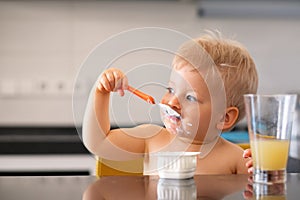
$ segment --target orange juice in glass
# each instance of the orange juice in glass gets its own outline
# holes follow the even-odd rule
[[[254,163],[255,166],[259,166],[261,170],[285,170],[287,161],[288,160],[289,146],[289,140],[266,139],[261,139],[257,138],[255,140],[250,143],[252,151],[252,155]]]
[[[256,183],[263,183],[267,184],[284,183],[286,180],[286,169],[289,149],[290,137],[292,129],[293,115],[296,103],[296,95],[256,95],[250,94],[244,96],[250,142],[252,154],[254,171],[253,172],[253,181]]]

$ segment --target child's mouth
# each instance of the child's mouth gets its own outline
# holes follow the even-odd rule
[[[178,124],[180,122],[181,118],[177,116],[171,115],[169,116],[167,116],[167,117],[171,123],[176,124]]]
[[[172,118],[175,117],[179,119],[180,121],[181,117],[180,114],[174,110],[169,106],[165,104],[161,104],[161,102],[159,105],[161,110],[163,114],[167,116]]]
[[[165,104],[159,104],[159,105],[161,109],[162,119],[166,128],[172,133],[177,134],[179,129],[180,129],[181,125],[181,115],[174,110],[172,108]]]

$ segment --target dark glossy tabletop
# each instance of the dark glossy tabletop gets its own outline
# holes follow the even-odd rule
[[[232,200],[249,199],[260,199],[255,196],[260,196],[252,193],[253,188],[260,193],[266,193],[266,189],[274,194],[272,198],[270,195],[261,199],[286,199],[293,200],[300,199],[300,174],[288,174],[287,180],[286,184],[272,186],[262,185],[252,185],[248,175],[206,175],[196,176],[192,179],[184,180],[174,180],[160,179],[155,176],[133,177],[135,176],[123,176],[105,177],[99,178],[91,176],[84,176],[72,177],[68,176],[54,177],[0,177],[0,199],[3,200],[31,200],[42,199],[46,200],[50,199],[77,200],[124,199],[218,199],[228,199]]]

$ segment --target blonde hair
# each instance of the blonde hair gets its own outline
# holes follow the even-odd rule
[[[257,92],[258,84],[258,76],[255,64],[252,58],[247,50],[243,45],[236,41],[228,39],[223,38],[220,32],[210,32],[194,40],[209,54],[209,55],[214,62],[218,70],[223,81],[226,95],[226,99],[227,107],[237,107],[239,110],[239,116],[237,122],[241,120],[245,115],[245,109],[243,95],[245,94],[252,93],[253,94]],[[174,61],[177,62],[183,58],[176,57]],[[191,51],[190,54],[194,54]]]

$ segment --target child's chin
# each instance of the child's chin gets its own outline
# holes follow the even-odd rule
[[[170,133],[174,134],[178,134],[178,131],[177,131],[180,126],[181,126],[181,122],[179,121],[173,121],[167,118],[164,119],[164,124],[166,128]]]
[[[167,131],[173,134],[178,134],[178,130],[177,132],[179,126],[175,124],[165,123],[165,128],[166,126]]]
[[[170,132],[172,134],[177,134],[177,133],[176,129],[170,128],[166,128],[168,132]]]

